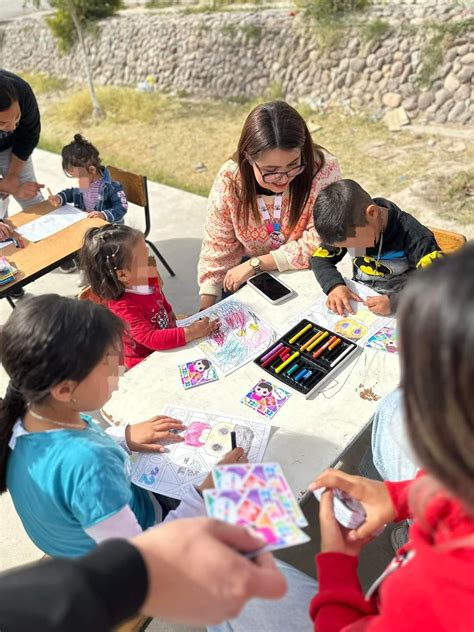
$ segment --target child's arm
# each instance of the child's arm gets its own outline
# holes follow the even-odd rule
[[[343,277],[336,268],[336,264],[340,262],[346,254],[347,250],[343,248],[339,248],[325,244],[321,244],[312,255],[311,260],[311,267],[316,278],[324,293],[327,294],[337,285],[345,285]]]
[[[59,197],[61,200],[61,205],[63,205],[67,203],[72,204],[73,204],[74,200],[74,195],[80,191],[76,188],[73,187],[60,191],[57,195],[52,197]]]
[[[113,223],[121,222],[128,209],[128,203],[121,184],[118,182],[112,181],[109,186],[109,191],[107,197],[104,201],[103,207],[101,211],[105,217],[106,221]]]

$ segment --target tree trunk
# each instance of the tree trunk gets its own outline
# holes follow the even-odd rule
[[[93,110],[93,118],[99,118],[105,115],[101,108],[97,98],[94,86],[91,68],[85,43],[83,30],[75,9],[73,0],[68,0],[68,4],[71,15],[78,37],[81,50],[82,51],[84,67],[91,98]]]

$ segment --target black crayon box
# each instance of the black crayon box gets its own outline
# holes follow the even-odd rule
[[[352,341],[308,320],[304,319],[295,326],[255,359],[254,362],[274,378],[278,379],[293,390],[302,394],[307,398],[317,390],[337,372],[354,358],[360,351],[357,345]]]

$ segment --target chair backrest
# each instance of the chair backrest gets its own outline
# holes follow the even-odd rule
[[[97,304],[102,305],[107,307],[107,300],[102,299],[93,292],[90,286],[88,286],[81,290],[81,292],[76,296],[80,300],[88,300]]]
[[[121,183],[128,201],[133,204],[143,207],[148,206],[148,198],[146,177],[111,166],[107,166],[112,179]]]
[[[432,227],[427,227],[432,231],[439,246],[442,252],[446,254],[449,254],[463,247],[466,242],[466,237],[462,234]]]

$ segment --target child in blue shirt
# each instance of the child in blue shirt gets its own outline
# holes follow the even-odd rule
[[[104,432],[83,410],[96,410],[103,407],[117,387],[122,349],[121,342],[125,326],[120,319],[105,308],[88,301],[79,301],[51,294],[25,299],[12,313],[0,334],[0,359],[11,380],[6,395],[0,402],[0,492],[8,490],[25,529],[36,546],[51,556],[74,557],[85,554],[99,542],[112,537],[128,538],[160,522],[163,516],[162,507],[151,493],[130,483],[130,450],[163,452],[160,442],[183,441],[176,433],[186,429],[180,421],[159,416],[145,422]],[[166,520],[205,514],[200,490],[190,486],[188,494],[175,511],[169,513]],[[243,450],[239,448],[228,454],[229,461],[244,460]],[[200,489],[213,485],[208,477]]]
[[[79,187],[68,188],[49,198],[49,202],[56,207],[69,203],[82,210],[88,212],[88,216],[103,219],[111,223],[123,223],[123,219],[128,207],[127,199],[120,182],[111,180],[110,173],[101,163],[99,153],[95,146],[80,135],[76,134],[73,141],[62,149],[62,165],[66,175],[77,178],[79,182]]]

